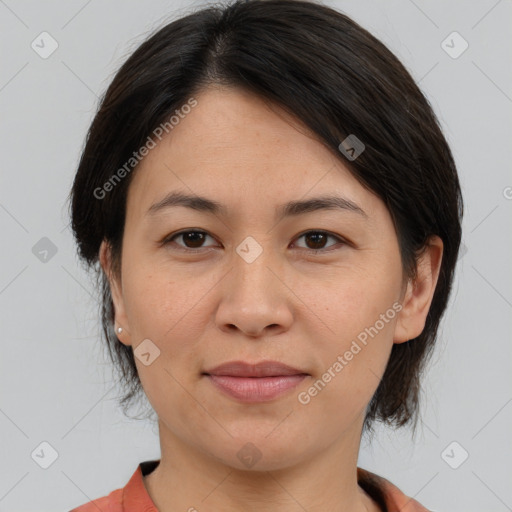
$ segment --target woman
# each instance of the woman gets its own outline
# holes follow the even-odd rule
[[[454,160],[431,107],[406,70],[386,47],[344,14],[312,2],[292,0],[251,0],[206,8],[168,24],[144,42],[122,66],[107,91],[91,127],[71,192],[72,225],[81,256],[102,278],[104,336],[127,390],[123,406],[143,391],[158,416],[161,459],[141,463],[126,486],[73,511],[272,511],[401,512],[427,510],[384,478],[356,466],[361,437],[378,420],[396,428],[416,423],[421,372],[434,346],[439,323],[448,302],[461,238],[462,199]]]

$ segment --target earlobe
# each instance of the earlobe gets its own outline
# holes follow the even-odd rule
[[[443,251],[443,242],[438,236],[434,236],[429,239],[428,244],[419,258],[417,262],[417,275],[415,279],[408,282],[407,287],[402,304],[402,308],[396,322],[394,337],[394,343],[404,343],[419,336],[423,331],[428,313],[434,294],[440,273]]]
[[[107,241],[103,240],[100,246],[99,253],[99,258],[101,266],[109,282],[111,295],[115,313],[114,320],[114,325],[117,337],[124,345],[131,345],[129,325],[125,311],[124,300],[120,283],[118,278],[113,271],[111,259],[111,248]],[[118,331],[120,327],[122,331]]]

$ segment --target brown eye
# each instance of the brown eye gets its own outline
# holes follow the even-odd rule
[[[203,245],[207,237],[213,238],[204,231],[194,230],[189,230],[177,233],[171,236],[164,240],[163,245],[171,244],[172,243],[185,250],[190,249],[199,249],[203,248]],[[174,241],[179,239],[183,242],[181,244]]]
[[[330,247],[338,245],[346,245],[345,240],[340,237],[324,231],[320,231],[310,230],[297,237],[297,239],[305,239],[306,246],[297,246],[298,248],[306,251],[310,251],[314,253],[325,253],[331,251]],[[162,243],[162,245],[170,245],[174,244],[178,249],[191,252],[199,251],[211,247],[203,245],[208,237],[214,240],[208,233],[200,230],[187,230],[168,236]],[[332,239],[335,243],[326,246],[329,239]],[[181,239],[181,244],[176,241]]]
[[[204,243],[205,233],[196,231],[190,231],[180,234],[182,239],[187,247],[194,248],[201,247],[202,243]]]
[[[321,251],[321,250],[336,244],[332,244],[329,246],[325,246],[329,238],[330,238],[342,244],[344,243],[344,240],[339,237],[323,231],[309,231],[299,236],[298,239],[303,238],[306,243],[306,247],[299,247],[299,248],[307,250],[324,252],[328,251]]]
[[[312,232],[305,235],[305,240],[313,246],[309,246],[309,248],[315,249],[319,249],[324,247],[325,244],[328,237],[328,236],[323,233],[316,232]]]

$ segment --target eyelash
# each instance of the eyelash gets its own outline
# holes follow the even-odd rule
[[[188,229],[169,235],[162,240],[160,244],[164,246],[171,244],[175,238],[188,233],[200,233],[213,237],[205,231],[201,230]],[[339,236],[323,230],[309,230],[299,234],[296,238],[298,239],[312,233],[325,235],[336,240],[343,245],[350,245],[346,240]],[[337,249],[328,248],[326,249],[317,249],[299,248],[300,251],[315,255],[321,253],[325,254]],[[188,248],[178,245],[178,250],[191,254],[198,253],[205,253],[204,248]]]

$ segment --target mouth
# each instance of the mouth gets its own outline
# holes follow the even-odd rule
[[[276,361],[265,361],[254,364],[238,361],[232,361],[218,366],[203,373],[206,378],[220,391],[229,396],[243,402],[263,402],[272,400],[290,391],[310,375],[304,371]]]

